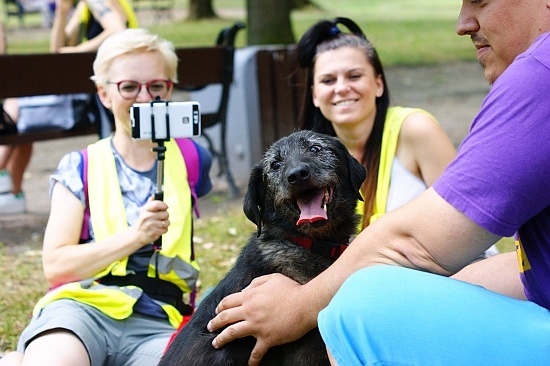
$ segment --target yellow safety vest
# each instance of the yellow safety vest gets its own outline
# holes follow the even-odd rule
[[[122,8],[126,16],[127,20],[127,24],[128,28],[137,28],[139,25],[138,19],[134,11],[131,3],[127,0],[117,0],[119,4]],[[86,3],[80,15],[80,22],[85,28],[90,21],[91,13],[87,4]]]
[[[373,214],[370,219],[371,224],[377,219],[386,213],[387,200],[390,186],[392,166],[395,156],[400,131],[405,119],[412,113],[419,112],[427,114],[434,118],[433,116],[423,109],[399,107],[389,107],[387,113],[382,138],[380,160],[377,183],[377,187],[373,210]],[[357,207],[357,211],[362,217],[364,214],[364,203],[359,201]]]
[[[163,245],[161,250],[154,253],[149,263],[148,276],[154,278],[157,272],[160,279],[176,284],[184,292],[189,292],[194,288],[199,272],[199,266],[192,258],[191,234],[192,230],[192,207],[191,196],[184,159],[178,146],[174,139],[165,143],[166,149],[164,164],[165,181],[164,188],[164,200],[167,204],[171,222],[169,230],[163,237]],[[92,225],[97,242],[127,228],[127,219],[115,165],[115,161],[110,144],[110,137],[88,146],[88,192]],[[92,278],[59,286],[49,291],[35,306],[34,313],[53,301],[59,299],[72,299],[92,306],[115,319],[125,319],[132,314],[134,305],[143,292],[138,286],[106,286],[95,281],[107,275],[122,276],[130,274],[127,269],[128,256],[113,263]],[[165,303],[162,307],[168,316],[170,322],[174,327],[178,327],[183,317],[176,308]]]

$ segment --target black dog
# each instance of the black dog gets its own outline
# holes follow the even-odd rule
[[[175,338],[158,366],[175,365],[189,366],[246,365],[255,342],[253,337],[238,339],[217,350],[212,347],[211,343],[216,334],[206,331],[207,322],[215,316],[215,308],[222,298],[229,294],[240,291],[258,276],[279,272],[301,283],[306,283],[328,267],[340,254],[356,231],[358,220],[355,209],[361,185],[366,176],[365,168],[351,156],[343,144],[337,138],[302,130],[279,140],[268,149],[259,164],[252,170],[244,203],[244,211],[247,217],[258,226],[257,234],[251,237],[239,256],[234,266],[215,288],[202,302],[189,322]],[[314,329],[297,341],[271,348],[263,358],[262,365],[329,365],[326,349],[318,330]]]

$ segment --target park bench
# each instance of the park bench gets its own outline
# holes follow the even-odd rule
[[[296,49],[291,46],[277,46],[259,50],[256,55],[260,118],[262,126],[261,131],[261,144],[264,151],[275,141],[301,128],[298,119],[306,81],[304,70],[298,70],[295,55]]]
[[[225,135],[227,120],[227,109],[230,87],[233,81],[234,39],[237,32],[244,27],[242,23],[238,22],[220,32],[216,45],[211,47],[177,48],[176,52],[179,58],[178,69],[179,82],[175,87],[180,90],[193,91],[213,84],[221,85],[221,96],[217,109],[210,113],[202,113],[201,118],[203,134],[207,141],[214,158],[218,160],[220,174],[225,174],[228,184],[235,195],[238,191],[231,174],[226,156]],[[69,53],[65,54],[26,54],[0,55],[0,100],[5,98],[38,95],[79,93],[95,93],[96,89],[95,85],[90,79],[95,53]],[[100,107],[99,114],[100,120],[94,124],[78,125],[69,130],[52,130],[21,132],[9,135],[0,135],[0,145],[12,145],[61,138],[97,134],[98,138],[108,136],[111,132],[111,123],[107,111]],[[221,148],[216,148],[208,135],[208,129],[219,125]]]

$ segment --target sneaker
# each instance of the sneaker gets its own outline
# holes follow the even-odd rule
[[[23,192],[16,194],[10,193],[6,193],[0,194],[0,214],[13,214],[24,213],[26,210],[26,202],[25,197]]]
[[[7,170],[0,170],[0,194],[3,193],[11,192],[12,188],[12,182],[11,177]]]

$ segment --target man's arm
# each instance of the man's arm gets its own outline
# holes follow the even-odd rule
[[[448,276],[453,274],[477,257],[493,244],[499,237],[484,230],[441,198],[431,187],[416,199],[382,217],[362,232],[334,264],[307,284],[301,285],[279,274],[265,276],[255,280],[249,287],[240,293],[229,295],[217,307],[217,316],[207,325],[210,331],[227,327],[215,338],[213,345],[218,348],[235,339],[251,335],[258,339],[248,364],[256,366],[270,347],[296,340],[317,325],[317,315],[329,302],[345,280],[355,271],[368,266],[380,264],[398,265]]]

